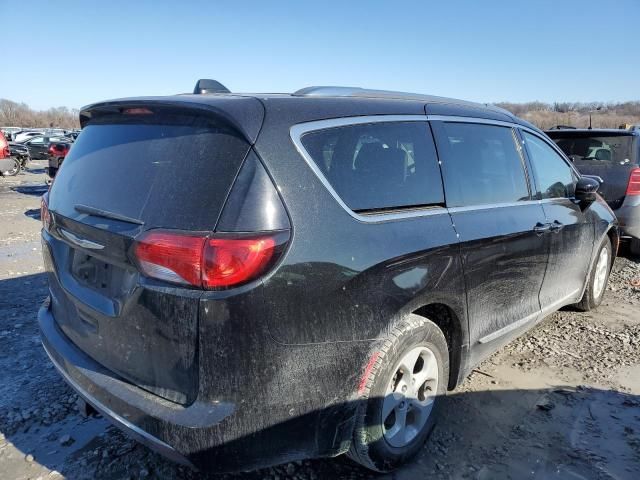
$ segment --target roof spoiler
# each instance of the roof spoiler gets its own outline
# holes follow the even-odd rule
[[[199,79],[196,83],[193,93],[196,94],[219,93],[231,93],[229,89],[219,82],[215,80],[211,79]]]

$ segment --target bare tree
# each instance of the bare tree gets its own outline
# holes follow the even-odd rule
[[[632,101],[617,103],[593,102],[555,102],[551,104],[540,102],[517,103],[503,102],[495,105],[503,108],[543,129],[547,129],[557,125],[567,125],[585,129],[589,124],[589,112],[592,112],[592,124],[594,128],[617,128],[623,125],[640,124],[640,101]]]
[[[19,103],[4,99],[0,99],[0,126],[14,126],[27,128],[34,127],[51,127],[68,129],[79,128],[78,109],[71,110],[66,107],[61,107],[51,108],[45,111],[39,111],[33,110],[23,103]]]

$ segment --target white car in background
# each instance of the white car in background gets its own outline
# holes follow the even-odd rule
[[[22,143],[26,141],[35,136],[43,135],[42,134],[42,132],[38,131],[24,131],[15,135],[13,141],[17,143]]]

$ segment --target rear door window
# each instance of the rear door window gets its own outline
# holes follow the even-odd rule
[[[444,200],[441,178],[431,131],[426,122],[382,122],[343,126],[310,132],[303,135],[301,141],[306,151],[337,194],[348,207],[357,212],[365,212],[381,210],[393,210],[443,204]]]
[[[85,206],[106,211],[140,221],[149,227],[164,227],[189,230],[196,229],[208,230],[213,228],[230,187],[249,148],[248,144],[232,131],[216,124],[207,118],[184,115],[162,114],[158,115],[114,116],[89,123],[82,131],[57,175],[50,194],[50,209],[66,217],[76,219],[82,215],[77,206]]]
[[[543,140],[527,132],[523,132],[526,147],[529,155],[537,185],[543,199],[554,198],[569,198],[574,196],[575,192],[576,176],[571,168],[555,150]]]
[[[516,142],[515,132],[510,127],[471,123],[443,122],[438,130],[438,146],[441,151],[448,207],[457,207],[508,203],[529,200],[530,195],[523,157]]]

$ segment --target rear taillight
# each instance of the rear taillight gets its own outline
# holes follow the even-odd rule
[[[149,231],[137,240],[133,249],[133,254],[141,272],[150,277],[175,283],[210,289],[220,289],[239,285],[256,279],[273,264],[288,236],[281,234],[231,238],[221,237],[196,236],[168,231]]]
[[[626,192],[626,195],[634,196],[635,195],[640,195],[640,168],[634,168],[630,174],[629,180]]]
[[[41,219],[44,231],[49,231],[51,223],[51,216],[48,207],[47,201],[45,196],[41,196]]]
[[[190,284],[196,286],[201,285],[201,275],[202,253],[204,246],[205,238],[194,236],[181,235],[165,232],[150,232],[137,242],[135,248],[135,256],[142,272],[151,277],[176,283]]]
[[[202,280],[204,288],[217,288],[244,283],[256,277],[263,272],[274,256],[276,244],[275,239],[269,236],[262,236],[253,238],[239,239],[211,238],[206,241],[203,256]]]

